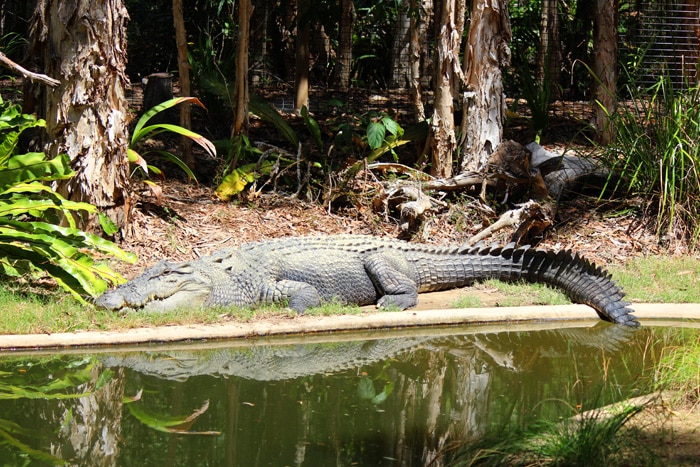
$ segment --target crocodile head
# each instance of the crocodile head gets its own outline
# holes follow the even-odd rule
[[[211,294],[213,289],[211,277],[191,263],[174,263],[162,261],[147,270],[140,276],[112,290],[106,292],[95,301],[96,305],[113,311],[128,310],[163,311],[186,307],[190,308],[204,304]]]

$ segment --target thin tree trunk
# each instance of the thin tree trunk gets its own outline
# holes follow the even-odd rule
[[[414,112],[414,117],[416,122],[420,122],[425,120],[425,111],[422,94],[421,83],[421,67],[422,49],[421,44],[426,42],[421,39],[424,37],[426,28],[422,15],[420,13],[410,15],[410,39],[409,48],[410,70],[410,80],[409,85]],[[411,0],[410,5],[411,11],[420,12],[421,0]]]
[[[128,14],[122,0],[40,0],[34,13],[31,35],[34,53],[41,60],[46,74],[62,82],[53,90],[42,94],[38,112],[46,121],[47,142],[44,149],[49,156],[67,153],[76,174],[73,178],[58,183],[57,190],[69,199],[91,203],[105,213],[122,229],[129,224],[131,205],[129,189],[128,136],[128,117],[125,91],[128,81],[125,73],[126,55],[126,26]],[[80,226],[88,228],[89,218],[80,219]]]
[[[249,124],[248,115],[248,104],[249,100],[248,91],[248,49],[250,33],[250,21],[253,11],[253,7],[250,0],[240,0],[238,17],[239,25],[239,33],[236,58],[236,70],[234,96],[235,109],[234,114],[234,122],[232,126],[232,137],[238,136],[247,132]]]
[[[352,40],[355,16],[354,11],[354,5],[352,0],[339,0],[341,13],[338,42],[338,50],[337,54],[333,80],[342,92],[348,91],[350,83],[352,60]]]
[[[173,16],[178,57],[179,82],[180,96],[187,97],[191,96],[190,69],[187,47],[187,38],[184,20],[183,5],[183,0],[173,0]],[[180,148],[182,159],[190,169],[195,169],[195,161],[192,151],[192,139],[183,136],[180,140]],[[191,130],[191,109],[188,104],[180,105],[180,126]]]
[[[397,1],[398,15],[394,31],[391,61],[391,67],[392,73],[391,86],[394,88],[406,88],[410,81],[410,46],[411,18],[409,14],[410,4],[407,0]]]
[[[561,69],[561,51],[559,9],[559,0],[543,0],[542,6],[540,47],[538,56],[539,80],[548,80],[550,83],[550,97],[553,101],[559,98],[560,88],[558,85],[560,81]]]
[[[465,22],[459,18],[460,13],[464,14],[465,9],[458,4],[463,0],[448,0],[442,3],[437,44],[437,53],[435,73],[435,96],[434,111],[431,123],[431,140],[432,162],[431,171],[432,175],[442,178],[449,178],[452,174],[452,164],[457,145],[454,122],[453,91],[463,77],[459,59],[462,31],[457,27]]]
[[[610,144],[614,138],[614,129],[609,116],[615,114],[617,103],[616,93],[617,71],[618,41],[617,29],[618,23],[618,0],[595,0],[594,24],[593,69],[595,77],[594,91],[595,107],[594,125],[597,129],[597,139],[600,144]]]
[[[310,43],[310,22],[309,18],[310,0],[299,0],[297,6],[297,24],[295,46],[295,98],[294,107],[295,113],[299,114],[301,110],[305,105],[308,109],[310,88],[309,77],[310,55],[309,41]]]
[[[501,69],[510,63],[510,49],[511,31],[506,0],[473,0],[471,12],[471,24],[464,55],[467,91],[464,95],[464,115],[462,123],[462,149],[461,172],[480,171],[485,167],[490,156],[501,142],[506,108]]]

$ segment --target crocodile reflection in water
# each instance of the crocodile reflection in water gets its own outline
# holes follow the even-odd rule
[[[286,380],[319,374],[331,374],[353,369],[423,349],[435,351],[445,350],[456,355],[478,352],[492,364],[514,371],[524,371],[536,355],[566,354],[569,343],[602,349],[610,353],[617,351],[632,336],[633,329],[601,322],[592,327],[578,327],[538,331],[553,338],[537,340],[542,343],[534,347],[531,343],[524,349],[522,332],[504,333],[479,333],[443,336],[414,336],[358,341],[270,346],[265,345],[204,351],[181,350],[162,352],[158,351],[108,355],[100,358],[106,365],[128,367],[141,373],[171,380],[183,381],[190,377],[202,375],[221,376],[235,376],[247,379],[262,381]]]

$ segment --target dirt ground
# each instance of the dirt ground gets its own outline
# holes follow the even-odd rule
[[[220,202],[209,187],[170,182],[164,188],[160,204],[152,197],[144,196],[135,210],[132,235],[121,243],[122,247],[137,254],[140,259],[136,266],[116,265],[127,278],[135,277],[146,267],[161,259],[181,261],[209,254],[218,248],[236,246],[246,242],[285,236],[348,233],[377,235],[395,238],[404,236],[395,220],[366,206],[354,206],[341,212],[332,212],[320,204],[301,201],[285,194],[262,194],[246,201]],[[683,254],[682,247],[673,251],[660,249],[653,236],[631,215],[610,215],[615,209],[590,208],[591,204],[581,199],[560,207],[555,224],[547,233],[539,246],[557,250],[570,249],[581,252],[598,264],[622,263],[635,256],[654,253]],[[634,421],[641,430],[642,439],[660,455],[661,465],[700,465],[700,410],[697,405],[670,408],[666,403],[650,407]],[[411,238],[416,241],[438,244],[460,244],[482,228],[459,209],[447,209],[436,214]],[[485,304],[496,305],[501,297],[494,291],[480,289],[476,292]],[[441,294],[435,303],[424,300],[420,307],[447,307],[455,296]],[[494,241],[503,242],[508,233],[501,233]]]

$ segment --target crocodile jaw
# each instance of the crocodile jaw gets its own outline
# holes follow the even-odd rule
[[[134,300],[129,300],[123,290],[117,289],[106,292],[96,300],[95,304],[100,307],[113,311],[126,310],[138,310],[148,312],[162,312],[176,309],[193,308],[203,305],[209,297],[210,293],[206,290],[179,290],[175,291],[169,295],[163,296],[159,294]]]
[[[192,308],[202,306],[209,298],[212,291],[212,283],[208,277],[193,270],[188,263],[176,264],[161,262],[148,270],[139,277],[110,291],[106,292],[96,300],[95,305],[114,311],[125,310],[137,310],[161,312],[176,309]]]

